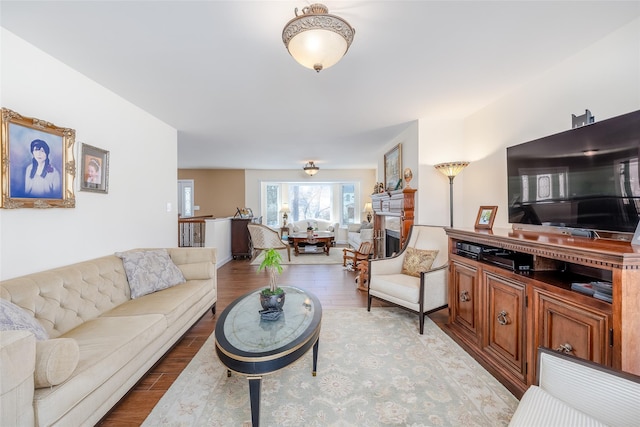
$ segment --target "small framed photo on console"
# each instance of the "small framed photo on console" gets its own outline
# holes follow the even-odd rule
[[[475,229],[492,229],[492,228],[498,207],[496,206],[481,206],[479,209],[475,225]]]

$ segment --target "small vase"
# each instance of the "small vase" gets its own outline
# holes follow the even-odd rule
[[[283,292],[279,294],[271,295],[264,295],[261,291],[260,295],[260,302],[263,309],[259,311],[262,319],[267,320],[276,320],[280,317],[280,313],[282,313],[285,300],[285,293]]]

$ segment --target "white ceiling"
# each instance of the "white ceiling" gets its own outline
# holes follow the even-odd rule
[[[330,13],[343,17],[357,30],[349,53],[336,65],[318,74],[297,64],[288,54],[281,40],[282,29],[298,10],[312,2],[303,1],[0,1],[0,25],[179,130],[179,168],[223,168],[296,169],[310,159],[327,169],[375,168],[380,149],[416,119],[461,119],[527,82],[639,16],[640,1],[325,1]]]

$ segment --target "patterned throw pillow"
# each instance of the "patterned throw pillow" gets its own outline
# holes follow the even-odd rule
[[[439,251],[437,250],[422,250],[409,247],[406,250],[402,268],[402,274],[412,275],[410,276],[420,277],[420,272],[430,270],[435,259]]]
[[[26,330],[32,332],[38,341],[48,340],[49,337],[43,326],[32,316],[25,310],[9,301],[4,299],[0,299],[0,331],[19,330]]]
[[[124,267],[130,287],[132,299],[180,284],[186,281],[181,271],[173,262],[165,249],[160,249],[156,250],[136,250],[125,252],[115,254],[122,259]]]

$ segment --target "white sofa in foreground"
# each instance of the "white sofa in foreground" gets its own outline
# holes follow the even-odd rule
[[[509,427],[536,427],[540,426],[585,427],[607,426],[616,427],[630,427],[640,425],[640,377],[612,369],[592,362],[544,348],[538,348],[538,385],[531,386],[524,394],[510,422]]]
[[[184,334],[209,308],[215,313],[217,293],[216,250],[212,248],[174,248],[169,249],[146,249],[125,252],[0,282],[0,295],[3,312],[3,329],[12,321],[32,322],[36,332],[21,330],[5,330],[0,333],[0,426],[94,426]],[[164,281],[168,277],[175,279],[171,284]],[[13,328],[24,329],[21,325],[11,324]]]

